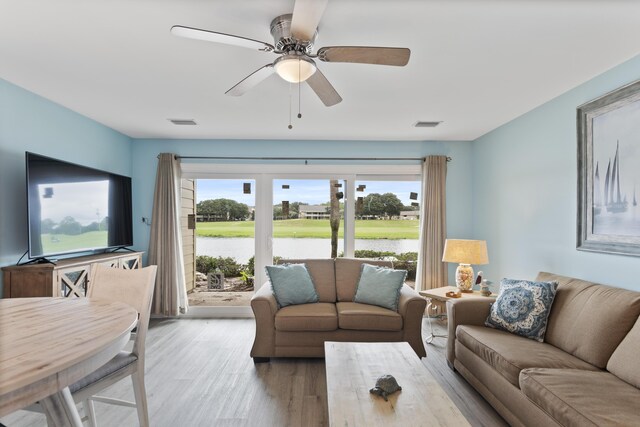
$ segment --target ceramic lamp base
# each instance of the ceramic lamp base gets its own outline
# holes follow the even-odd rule
[[[473,281],[474,275],[473,268],[468,264],[464,264],[460,263],[456,270],[456,285],[460,292],[467,293],[472,293]]]

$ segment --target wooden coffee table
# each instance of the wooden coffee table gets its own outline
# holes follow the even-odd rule
[[[467,421],[420,360],[408,343],[351,343],[325,342],[325,352],[329,421],[330,426],[469,426]],[[368,392],[375,384],[377,378],[384,374],[391,374],[396,378],[402,390],[388,397],[388,401]]]

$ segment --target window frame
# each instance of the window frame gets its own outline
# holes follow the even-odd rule
[[[344,235],[344,257],[353,257],[355,249],[355,196],[356,181],[421,181],[421,164],[351,164],[347,165],[325,164],[292,164],[224,163],[181,161],[182,179],[250,179],[255,180],[255,262],[255,278],[254,292],[258,290],[267,280],[264,266],[271,264],[273,259],[273,184],[275,179],[290,179],[302,180],[306,179],[323,180],[337,179],[345,183]],[[246,173],[238,172],[239,169],[245,169]]]

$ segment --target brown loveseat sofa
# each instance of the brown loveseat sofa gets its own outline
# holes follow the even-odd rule
[[[557,281],[559,285],[549,318],[545,339],[543,343],[484,326],[491,302],[482,300],[454,300],[446,302],[449,319],[448,361],[511,425],[538,426],[558,425],[571,426],[640,426],[640,371],[637,364],[640,357],[640,293],[547,273],[539,273],[537,281]]]
[[[401,290],[397,312],[381,307],[353,302],[362,263],[392,267],[392,263],[387,261],[360,259],[337,258],[333,259],[282,260],[289,263],[305,263],[315,286],[319,299],[318,303],[287,306],[279,310],[270,283],[264,284],[250,300],[256,323],[256,333],[251,355],[256,362],[266,361],[271,357],[324,357],[324,341],[381,342],[408,342],[419,357],[427,356],[421,336],[421,324],[427,301],[405,283]]]

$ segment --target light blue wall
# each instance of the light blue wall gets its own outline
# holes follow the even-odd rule
[[[454,159],[449,165],[448,182],[448,231],[451,236],[462,237],[471,235],[471,199],[469,190],[471,179],[471,147],[469,142],[365,141],[324,141],[208,140],[134,140],[57,104],[0,79],[0,236],[0,267],[15,263],[26,249],[27,239],[24,152],[28,151],[125,175],[132,177],[134,206],[134,248],[147,251],[150,229],[140,221],[142,216],[151,217],[153,193],[158,153],[165,152],[194,156],[290,156],[331,157],[337,155],[347,157],[421,157],[432,154],[448,155]]]
[[[473,194],[474,204],[473,227],[475,238],[487,240],[490,264],[482,267],[488,279],[496,281],[504,277],[521,278],[534,278],[538,271],[547,271],[637,290],[640,286],[637,274],[640,269],[640,258],[598,253],[576,251],[577,180],[577,154],[576,107],[619,87],[640,78],[640,55],[615,68],[577,87],[474,141],[472,147],[474,163],[473,178]],[[626,167],[640,167],[628,163]]]
[[[151,217],[157,159],[157,155],[162,152],[169,152],[185,156],[218,156],[315,157],[423,157],[427,155],[448,155],[454,160],[448,164],[447,189],[447,226],[449,237],[468,238],[472,233],[471,198],[470,194],[471,172],[471,147],[469,142],[371,141],[280,141],[256,140],[135,140],[133,144],[133,161],[135,166],[133,171],[134,215],[134,239],[138,250],[148,249],[149,227],[141,223],[141,217]]]
[[[0,266],[16,263],[27,248],[26,193],[25,172],[25,150],[64,160],[129,176],[131,175],[131,139],[113,130],[50,101],[0,79]]]
[[[24,170],[24,151],[30,151],[126,175],[132,176],[134,201],[134,245],[137,250],[148,250],[149,228],[140,221],[141,216],[151,217],[157,153],[165,152],[195,156],[293,156],[324,157],[336,154],[347,157],[419,157],[432,154],[451,155],[447,185],[447,228],[449,237],[487,239],[491,264],[482,267],[486,278],[496,281],[503,277],[533,278],[539,270],[544,270],[639,290],[640,284],[633,272],[640,270],[640,258],[584,252],[575,250],[577,169],[576,154],[576,107],[607,92],[640,78],[640,55],[595,78],[472,142],[360,141],[174,140],[133,140],[96,122],[0,79],[0,266],[14,263],[27,248]]]
[[[0,266],[14,263],[26,249],[24,151],[30,151],[132,176],[134,201],[134,247],[142,251],[148,249],[149,229],[139,218],[151,216],[157,154],[163,152],[194,156],[296,156],[321,157],[338,155],[348,157],[419,157],[432,154],[451,155],[447,185],[447,225],[449,237],[487,239],[491,264],[482,267],[486,278],[496,281],[503,277],[533,278],[539,270],[544,270],[639,290],[640,284],[631,273],[640,270],[640,258],[584,252],[575,250],[577,165],[576,158],[576,107],[607,92],[640,78],[640,57],[636,57],[514,120],[472,142],[358,141],[177,140],[134,140],[69,110],[0,79]]]

